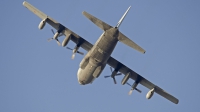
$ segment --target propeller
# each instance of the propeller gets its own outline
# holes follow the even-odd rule
[[[117,73],[117,72],[112,70],[112,67],[110,67],[110,69],[112,73],[110,76],[104,76],[104,78],[108,78],[109,77],[113,78],[114,84],[117,84],[115,77],[116,76],[118,76],[122,74],[123,73]]]
[[[132,87],[128,94],[131,95],[134,89],[132,86],[132,85],[127,82],[126,84]],[[142,91],[136,88],[135,89],[135,90],[139,92],[140,94]]]
[[[73,51],[72,58],[73,60],[75,57],[76,52],[77,53],[83,55],[84,55],[84,53],[79,51],[78,50],[76,46],[75,49],[74,49],[67,47],[66,48]]]
[[[59,40],[57,38],[64,35],[65,34],[61,34],[57,32],[55,33],[53,29],[51,29],[52,33],[54,34],[53,38],[49,38],[48,41],[49,42],[54,39],[55,41],[56,39],[57,44],[60,46],[61,45]]]

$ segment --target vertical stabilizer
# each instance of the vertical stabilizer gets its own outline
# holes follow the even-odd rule
[[[119,21],[116,26],[116,28],[119,28],[124,19],[131,7],[131,5],[126,11],[122,17]]]

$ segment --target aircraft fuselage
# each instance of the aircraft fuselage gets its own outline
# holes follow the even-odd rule
[[[77,75],[79,83],[82,85],[89,84],[87,83],[92,83],[92,81],[100,75],[106,65],[107,61],[112,53],[118,41],[119,30],[116,28],[111,28],[111,29],[104,31],[102,35],[99,38],[95,44],[91,49],[86,55],[81,62],[80,65]]]

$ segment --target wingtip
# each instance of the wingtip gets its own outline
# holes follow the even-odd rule
[[[176,104],[180,103],[179,102],[178,98],[177,101],[174,103]]]
[[[84,11],[82,12],[83,16],[86,12]]]
[[[26,3],[26,2],[25,0],[23,3],[24,7]]]

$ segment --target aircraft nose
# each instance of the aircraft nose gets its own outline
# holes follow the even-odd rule
[[[78,80],[79,84],[81,85],[85,85],[84,81],[82,81]]]
[[[79,67],[77,75],[79,84],[81,85],[85,85],[85,84],[83,80],[81,80],[81,75],[82,69],[80,68]]]

